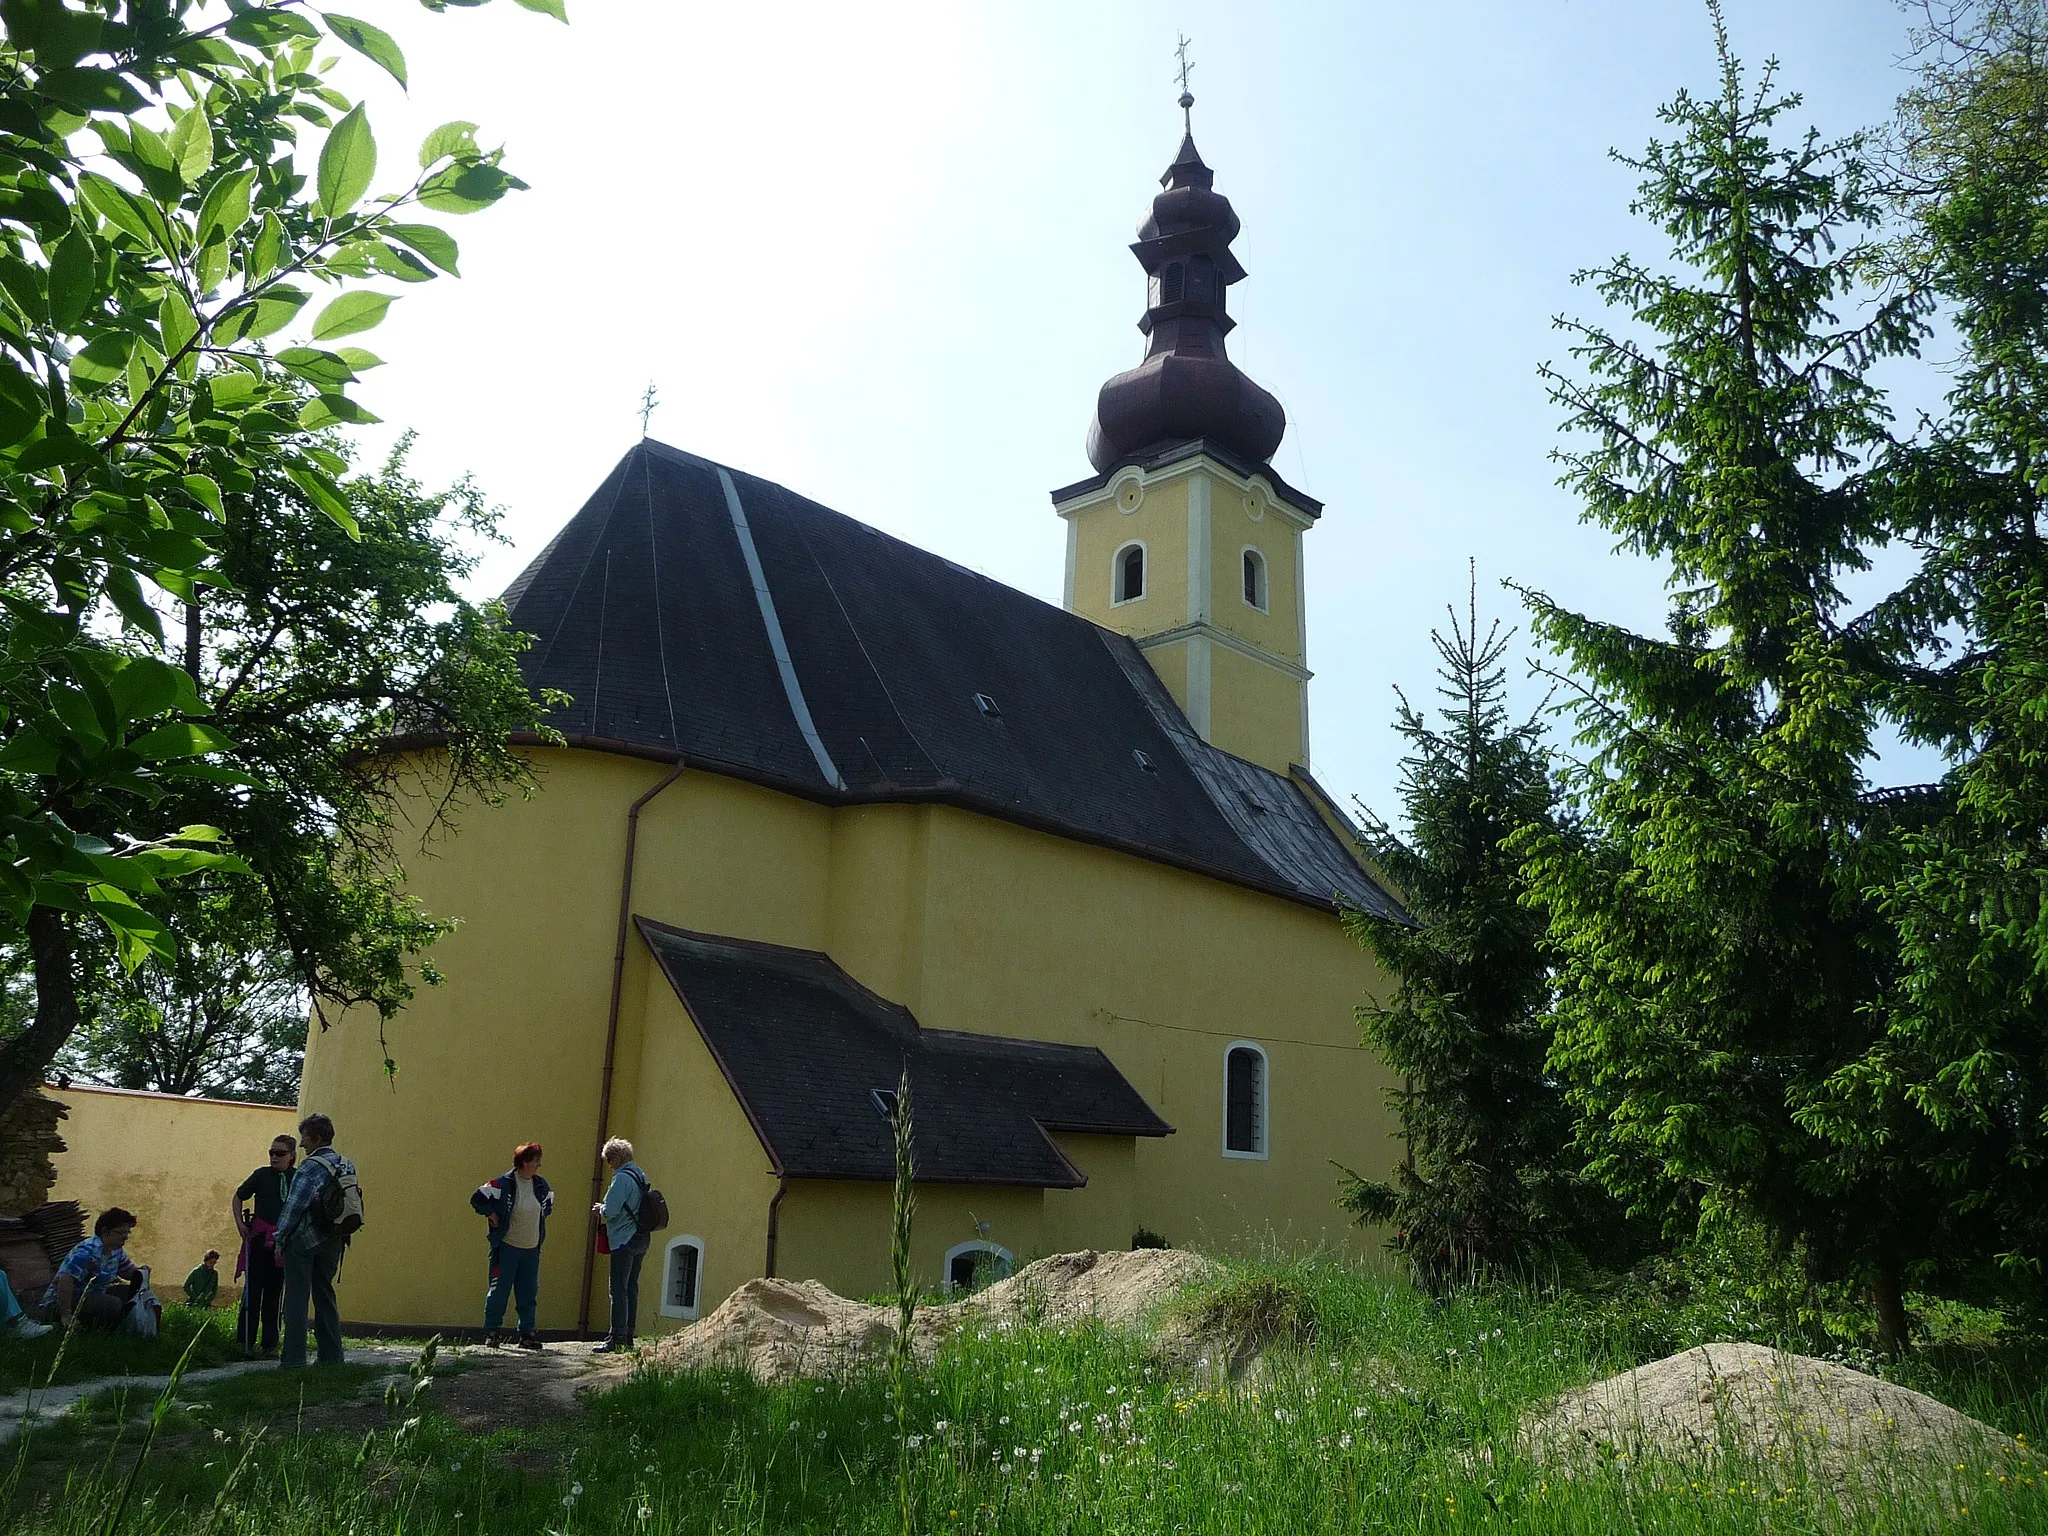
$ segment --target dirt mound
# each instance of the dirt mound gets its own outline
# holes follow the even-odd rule
[[[1892,1458],[1924,1464],[1964,1455],[2020,1456],[2023,1449],[2003,1434],[1923,1394],[1829,1362],[1749,1344],[1717,1343],[1694,1348],[1568,1394],[1546,1409],[1525,1416],[1520,1436],[1524,1448],[1540,1459],[1556,1461],[1609,1453],[1700,1460],[1728,1451],[1842,1484],[1856,1464]]]
[[[1210,1278],[1220,1269],[1212,1260],[1178,1249],[1141,1249],[1130,1251],[1086,1251],[1045,1257],[948,1310],[976,1311],[995,1320],[1059,1326],[1092,1320],[1119,1327],[1135,1327],[1146,1321],[1148,1314],[1187,1285]]]
[[[757,1279],[742,1285],[713,1312],[653,1347],[648,1361],[659,1370],[740,1367],[764,1382],[834,1374],[885,1358],[897,1335],[895,1310],[848,1300],[816,1281]],[[1043,1258],[968,1300],[917,1309],[912,1342],[915,1353],[926,1359],[949,1332],[969,1321],[1061,1326],[1090,1320],[1132,1328],[1185,1284],[1215,1272],[1213,1261],[1173,1250],[1083,1252]]]

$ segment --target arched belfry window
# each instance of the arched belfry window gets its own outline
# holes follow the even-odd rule
[[[1184,296],[1185,276],[1185,268],[1181,262],[1172,262],[1164,269],[1161,290],[1163,304],[1171,304],[1181,302]]]
[[[1114,556],[1112,601],[1119,604],[1136,600],[1145,596],[1145,547],[1140,543],[1131,543],[1120,548]]]
[[[1244,600],[1248,605],[1265,612],[1268,604],[1267,566],[1261,551],[1247,547],[1242,554],[1242,591]]]
[[[1262,1159],[1267,1157],[1268,1059],[1263,1049],[1251,1041],[1238,1041],[1226,1048],[1224,1080],[1224,1157]]]

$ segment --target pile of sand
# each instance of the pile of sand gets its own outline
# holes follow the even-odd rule
[[[886,1357],[896,1341],[895,1309],[848,1300],[816,1281],[757,1279],[744,1284],[710,1314],[657,1344],[648,1357],[656,1368],[674,1370],[737,1366],[768,1382],[840,1373]],[[964,1301],[917,1309],[911,1346],[920,1358],[928,1358],[947,1334],[968,1321],[1059,1326],[1094,1320],[1114,1327],[1134,1327],[1187,1284],[1215,1273],[1215,1264],[1196,1255],[1172,1250],[1141,1250],[1130,1252],[1086,1252],[1049,1256]]]
[[[1841,1485],[1853,1466],[1895,1459],[1923,1465],[1966,1457],[2021,1457],[2022,1447],[1992,1428],[1922,1394],[1833,1363],[1747,1344],[1717,1343],[1694,1348],[1568,1394],[1547,1408],[1525,1416],[1519,1437],[1525,1449],[1538,1459],[1556,1462],[1613,1454],[1703,1461],[1729,1452],[1764,1465],[1802,1468],[1809,1475]]]

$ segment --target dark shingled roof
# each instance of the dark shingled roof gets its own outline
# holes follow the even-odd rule
[[[907,1010],[867,991],[822,953],[686,932],[640,917],[637,924],[782,1175],[889,1181],[893,1176],[892,1126],[875,1094],[894,1092],[907,1065],[913,1093],[913,1142],[919,1181],[1077,1188],[1088,1182],[1047,1133],[1051,1131],[1156,1137],[1173,1133],[1099,1049],[922,1028]]]
[[[1401,908],[1361,868],[1294,781],[1203,744],[1129,639],[889,536],[771,483],[649,441],[637,446],[504,594],[514,626],[538,637],[521,661],[530,686],[565,691],[573,700],[548,718],[573,744],[676,760],[826,802],[945,802],[1320,906],[1342,899],[1393,917]],[[1267,811],[1245,810],[1246,789]]]

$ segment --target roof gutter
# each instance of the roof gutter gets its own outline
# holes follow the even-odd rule
[[[590,1314],[596,1256],[595,1243],[604,1166],[602,1151],[608,1136],[615,1071],[617,1039],[637,848],[637,821],[642,809],[683,775],[688,764],[678,761],[666,775],[633,802],[628,812],[619,909],[607,1021],[591,1185],[592,1211],[581,1284],[578,1316],[580,1332],[587,1337],[590,1330]]]

